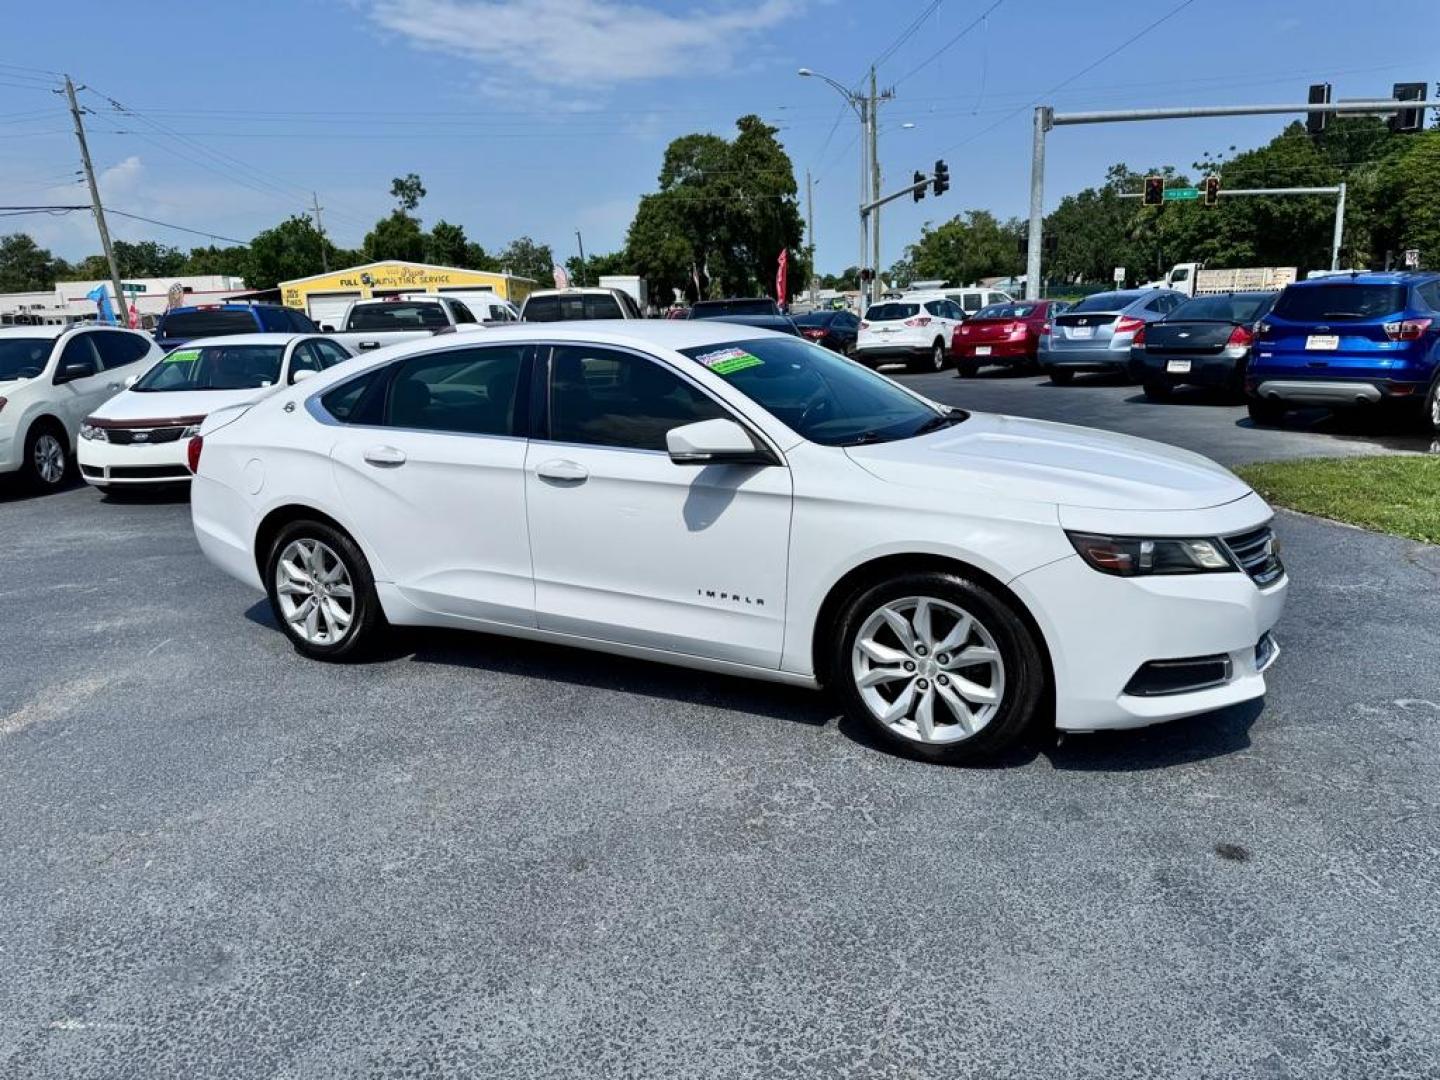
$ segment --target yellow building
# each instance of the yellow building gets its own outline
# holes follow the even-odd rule
[[[317,323],[338,325],[348,305],[354,300],[414,293],[436,293],[455,296],[463,300],[466,296],[496,295],[518,306],[536,285],[534,280],[496,272],[479,271],[395,260],[389,260],[279,283],[283,304],[304,311]]]

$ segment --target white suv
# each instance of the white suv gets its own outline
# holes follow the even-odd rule
[[[17,326],[0,329],[0,473],[18,472],[32,489],[43,491],[60,487],[69,471],[81,423],[87,415],[122,388],[127,375],[140,373],[164,354],[148,334],[108,327]]]
[[[802,338],[709,319],[498,327],[488,334],[415,341],[348,363],[253,403],[212,412],[191,444],[193,527],[204,554],[228,573],[268,593],[278,625],[302,654],[332,662],[357,657],[391,625],[447,626],[575,645],[720,673],[835,689],[852,718],[889,744],[944,761],[978,760],[1007,750],[1040,722],[1071,730],[1132,727],[1221,708],[1262,695],[1287,584],[1262,499],[1219,465],[1185,450],[1102,431],[949,409]]]
[[[904,362],[916,371],[942,371],[951,361],[954,332],[966,317],[959,305],[942,291],[906,293],[898,298],[880,300],[868,308],[860,324],[855,359],[872,366],[887,363]]]

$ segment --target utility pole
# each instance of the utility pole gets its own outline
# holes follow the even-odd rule
[[[321,215],[322,208],[318,201],[318,194],[312,191],[312,204],[316,229],[320,239],[320,248],[322,267],[322,272],[328,273],[328,256]]]
[[[74,122],[75,133],[79,144],[83,168],[86,175],[92,202],[92,210],[95,217],[102,244],[102,248],[107,261],[116,298],[115,316],[119,325],[128,324],[128,308],[102,207],[101,200],[84,132],[81,111],[78,105],[72,79],[66,74],[65,81],[65,91]]]
[[[879,98],[877,93],[876,70],[872,64],[869,74],[869,113],[870,117],[869,150],[871,171],[870,182],[870,201],[878,200],[880,196],[881,172],[878,157],[878,108]],[[880,217],[878,207],[872,215],[871,230],[873,276],[869,295],[872,303],[878,298],[880,287],[881,258]]]
[[[809,267],[809,287],[810,301],[812,308],[816,305],[818,299],[816,281],[814,222],[813,213],[813,183],[810,169],[806,169],[807,222],[808,255]]]
[[[869,161],[870,140],[869,136],[872,111],[869,106],[869,97],[856,95],[857,106],[861,122],[860,181],[860,193],[863,200],[869,191],[871,183]],[[858,283],[860,313],[862,318],[867,305],[868,286],[864,279],[864,272],[868,264],[869,252],[869,243],[868,239],[869,219],[862,214],[860,221],[860,251],[858,265],[861,279]]]
[[[586,284],[585,277],[586,270],[585,261],[585,256],[583,246],[583,241],[580,230],[575,231],[579,253],[580,265],[579,283],[582,287]]]

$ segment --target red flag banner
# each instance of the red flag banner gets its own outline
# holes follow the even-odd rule
[[[777,302],[782,305],[786,304],[787,296],[788,262],[788,250],[783,248],[778,257],[776,280],[776,292]]]

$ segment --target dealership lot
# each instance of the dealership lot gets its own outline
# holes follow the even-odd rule
[[[40,500],[2,495],[0,725],[0,1076],[606,1075],[1347,1076],[1426,1074],[1440,1049],[1432,941],[1440,863],[1434,844],[1440,786],[1440,550],[1282,513],[1277,523],[1294,583],[1268,702],[1146,731],[1065,739],[988,771],[920,765],[864,746],[825,697],[549,647],[448,633],[405,634],[385,657],[363,667],[327,667],[297,659],[262,601],[200,558],[182,498],[109,505],[84,488]],[[1152,405],[1134,387],[1084,379],[1066,388],[1001,375],[904,377],[953,404],[1091,424],[1177,443],[1226,461],[1426,448],[1419,435],[1377,435],[1360,420],[1265,431],[1240,422],[1244,409],[1190,396]]]

